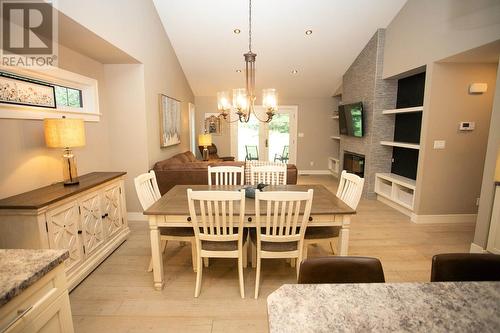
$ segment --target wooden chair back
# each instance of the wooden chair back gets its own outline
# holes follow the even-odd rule
[[[190,215],[197,241],[242,241],[244,217],[245,211],[245,191],[194,191],[188,188],[187,192]]]
[[[214,167],[208,166],[208,185],[244,185],[245,178],[244,175],[244,166],[239,167],[233,166],[216,166]],[[214,181],[211,179],[214,178]]]
[[[356,175],[343,170],[341,176],[339,185],[338,190],[336,195],[350,207],[355,210],[359,203],[362,193],[365,179]]]
[[[283,163],[282,165],[255,166],[251,166],[250,176],[251,185],[255,185],[261,183],[269,185],[286,185],[287,181],[287,165]]]
[[[134,178],[135,187],[140,202],[143,209],[144,210],[148,209],[151,205],[161,198],[161,197],[156,178],[155,173],[152,169],[150,172],[142,174]]]
[[[301,248],[300,242],[303,240],[311,209],[313,194],[313,190],[311,188],[306,192],[290,191],[274,191],[256,192],[255,202],[257,242],[299,242],[297,249]],[[266,214],[261,216],[260,205],[266,204]],[[302,204],[304,208],[301,213]]]

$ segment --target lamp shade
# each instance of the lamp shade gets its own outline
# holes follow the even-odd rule
[[[210,146],[212,143],[212,139],[211,134],[201,134],[198,136],[198,140],[199,146],[204,146],[202,147]]]
[[[65,148],[80,147],[85,145],[85,134],[84,123],[82,119],[76,119],[60,118],[58,119],[44,119],[44,125],[45,139],[47,147],[56,148]]]

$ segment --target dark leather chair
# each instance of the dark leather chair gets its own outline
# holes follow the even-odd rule
[[[337,256],[325,257],[306,259],[301,263],[298,281],[299,284],[337,283],[384,283],[385,279],[381,263],[377,258],[363,257]]]
[[[230,161],[234,161],[235,159],[235,157],[228,156],[226,157],[219,157],[218,155],[218,151],[216,145],[212,143],[212,145],[207,147],[209,154],[209,160],[215,160]],[[198,146],[200,152],[203,157],[203,152],[204,148],[203,146]]]
[[[439,254],[434,256],[432,260],[431,278],[431,282],[471,281],[500,281],[500,255],[490,254],[464,253],[452,253],[450,254]]]

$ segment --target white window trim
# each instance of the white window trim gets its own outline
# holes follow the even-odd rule
[[[97,80],[56,67],[51,67],[46,69],[30,70],[22,68],[0,66],[0,70],[12,73],[21,76],[37,79],[41,81],[53,84],[76,89],[82,91],[82,96],[83,108],[76,108],[65,106],[59,106],[55,109],[32,106],[6,104],[0,103],[0,118],[21,119],[36,119],[41,120],[47,118],[58,118],[65,116],[68,118],[79,118],[85,121],[96,122],[100,120],[101,113],[99,111],[98,86]]]

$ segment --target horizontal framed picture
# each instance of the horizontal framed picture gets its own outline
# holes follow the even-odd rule
[[[160,147],[166,147],[178,144],[180,143],[181,129],[181,102],[177,100],[162,94],[160,94]]]
[[[0,73],[0,103],[48,108],[56,108],[55,90],[54,86],[38,82],[27,80],[20,78],[7,76],[3,73]]]

